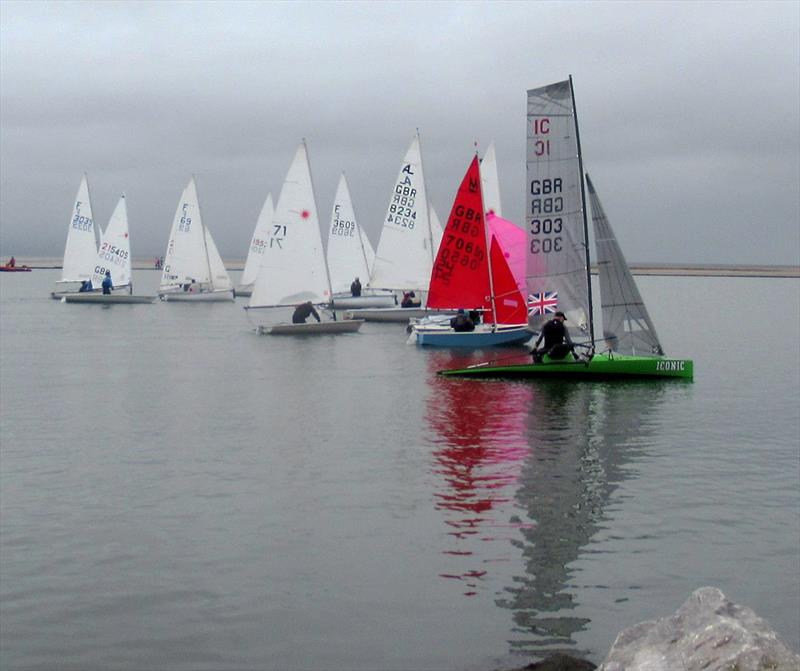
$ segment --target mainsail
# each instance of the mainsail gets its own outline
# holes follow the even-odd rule
[[[580,148],[571,79],[528,91],[527,130],[527,199],[526,207],[527,245],[526,273],[531,327],[538,328],[558,310],[567,314],[567,325],[592,337],[590,285],[588,279],[588,252]]]
[[[62,282],[76,282],[90,279],[97,259],[97,243],[87,177],[84,173],[76,196],[66,242],[62,270]]]
[[[110,271],[114,287],[130,286],[132,277],[131,267],[132,268],[126,200],[123,194],[113,212],[108,225],[102,236],[100,248],[96,254],[95,263],[93,268],[92,283],[96,288],[101,286],[106,271]]]
[[[368,282],[370,262],[374,255],[369,241],[357,222],[345,174],[341,173],[331,214],[330,225],[328,233],[327,258],[333,294],[349,292],[351,284],[356,276]]]
[[[405,290],[427,290],[435,253],[433,246],[419,135],[415,135],[402,163],[392,194],[383,226],[370,279],[369,286],[373,288]]]
[[[663,350],[649,315],[588,174],[586,179],[591,205],[601,297],[601,310],[603,326],[603,338],[610,349],[621,354],[644,356],[663,356]]]
[[[193,280],[197,283],[211,286],[214,290],[227,290],[232,288],[232,284],[223,264],[209,231],[202,221],[197,191],[193,176],[183,192],[175,213],[166,252],[160,287],[161,291],[174,289]]]
[[[321,303],[330,301],[330,287],[319,225],[319,221],[306,146],[303,141],[297,150],[282,187],[275,210],[272,225],[248,307],[275,307],[281,305],[291,305],[306,301]]]

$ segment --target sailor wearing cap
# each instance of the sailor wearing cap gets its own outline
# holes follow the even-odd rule
[[[552,319],[544,324],[532,350],[532,355],[535,362],[540,363],[546,353],[552,359],[563,359],[571,352],[574,358],[578,358],[574,352],[573,345],[567,329],[564,323],[567,319],[563,312],[557,311]],[[540,351],[538,348],[542,340],[544,340],[544,346]]]

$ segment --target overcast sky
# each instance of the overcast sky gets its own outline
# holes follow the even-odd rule
[[[629,261],[800,264],[800,2],[347,2],[2,2],[0,6],[0,253],[5,256],[61,256],[80,174],[89,174],[95,220],[104,227],[121,192],[127,195],[134,258],[163,254],[178,198],[190,175],[195,173],[205,221],[225,258],[244,258],[258,213],[269,191],[276,199],[299,140],[307,139],[320,216],[326,226],[340,171],[347,172],[358,220],[376,245],[395,176],[416,128],[420,130],[430,199],[444,222],[474,149],[496,142],[504,214],[521,224],[524,204],[526,90],[573,77],[585,164]]]

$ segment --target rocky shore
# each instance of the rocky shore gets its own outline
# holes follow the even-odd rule
[[[767,623],[750,609],[732,602],[718,589],[711,587],[697,589],[673,615],[658,620],[643,622],[622,631],[617,637],[610,651],[599,667],[588,661],[564,655],[556,655],[514,671],[650,671],[800,671],[800,656],[789,649]]]

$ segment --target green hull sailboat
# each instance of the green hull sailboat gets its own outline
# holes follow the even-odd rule
[[[603,329],[602,338],[595,338],[590,271],[589,238],[583,167],[572,83],[571,79],[528,91],[527,134],[527,161],[528,195],[526,199],[527,246],[526,269],[530,329],[537,331],[558,311],[564,313],[576,354],[558,360],[545,355],[540,362],[504,364],[500,361],[491,361],[463,368],[439,371],[440,375],[451,377],[601,379],[618,378],[693,378],[692,360],[666,358],[651,320],[589,177],[585,176],[591,201],[600,289]]]
[[[460,369],[443,370],[438,373],[443,376],[493,378],[550,378],[593,379],[630,378],[656,378],[693,379],[693,364],[691,360],[670,359],[655,357],[616,355],[610,352],[606,352],[575,361],[571,358],[558,361],[550,360],[547,356],[542,363],[517,364],[507,365],[479,364]]]

